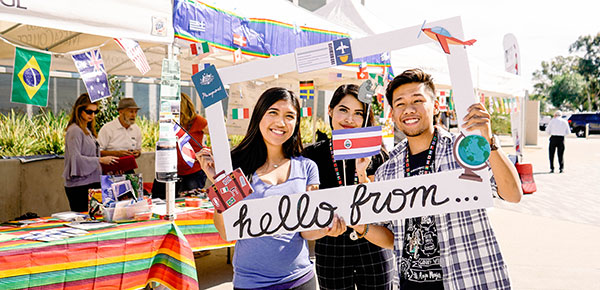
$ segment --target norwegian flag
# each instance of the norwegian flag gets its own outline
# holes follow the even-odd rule
[[[132,60],[136,67],[143,75],[149,71],[150,71],[150,67],[148,63],[145,55],[138,42],[134,40],[130,39],[122,38],[114,38],[114,39],[121,49],[126,52],[127,56]]]
[[[192,147],[190,143],[191,138],[178,124],[174,124],[174,131],[177,138],[178,145],[181,155],[189,167],[193,167],[195,162],[195,152]]]
[[[381,149],[382,139],[382,130],[381,126],[375,126],[371,127],[357,128],[336,130],[332,131],[333,153],[335,160],[355,159],[358,158],[368,157],[379,153]]]
[[[233,37],[233,43],[238,46],[243,47],[247,46],[247,42],[246,37],[242,36],[243,35],[235,34],[234,32]]]

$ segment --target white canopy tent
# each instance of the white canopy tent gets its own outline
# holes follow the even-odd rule
[[[0,65],[12,67],[14,60],[14,49],[10,43],[36,49],[57,53],[53,56],[51,71],[77,71],[69,55],[59,54],[99,46],[101,47],[104,62],[109,73],[123,75],[141,75],[134,65],[111,38],[128,38],[138,40],[145,52],[152,69],[148,76],[159,76],[162,58],[166,55],[166,45],[173,42],[172,14],[171,1],[115,0],[95,1],[91,0],[73,1],[62,0],[56,1],[31,0],[27,1],[14,1],[28,6],[21,8],[0,6],[0,35],[6,41],[0,42]]]
[[[396,74],[411,68],[420,68],[432,75],[437,85],[443,88],[449,87],[450,81],[446,58],[438,43],[433,42],[430,44],[391,52],[392,68]],[[379,17],[360,4],[357,0],[333,0],[314,12],[332,21],[361,30],[369,34],[376,34],[394,30],[390,26],[382,22]],[[474,87],[480,91],[499,97],[517,96],[522,98],[526,85],[521,77],[507,73],[501,68],[493,68],[472,58],[470,64]],[[426,37],[423,33],[420,37]]]

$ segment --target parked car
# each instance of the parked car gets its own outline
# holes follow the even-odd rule
[[[552,118],[551,116],[541,116],[539,123],[539,129],[544,132],[548,124]]]
[[[589,134],[600,134],[600,112],[595,113],[576,113],[572,114],[568,121],[572,132],[576,134],[577,137],[586,137],[586,123],[589,127]]]

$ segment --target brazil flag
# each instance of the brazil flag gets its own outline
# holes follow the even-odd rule
[[[28,50],[16,47],[15,54],[15,58],[12,87],[11,102],[35,105],[36,106],[46,107],[48,102],[48,88],[51,59],[51,55],[46,53]]]

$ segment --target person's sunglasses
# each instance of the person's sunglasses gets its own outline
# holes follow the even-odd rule
[[[97,109],[98,110],[93,110],[85,109],[83,110],[86,114],[90,115],[95,114],[97,114],[101,111]]]

